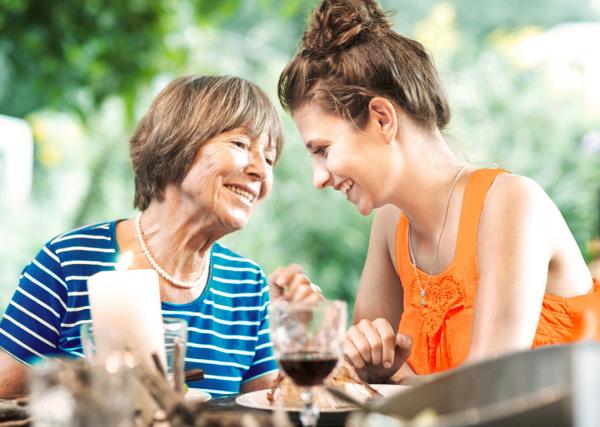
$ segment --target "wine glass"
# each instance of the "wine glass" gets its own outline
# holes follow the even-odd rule
[[[343,343],[346,325],[347,313],[346,303],[339,301],[326,300],[315,304],[301,303],[278,302],[272,303],[269,310],[270,314],[270,328],[275,356],[281,368],[294,383],[301,388],[301,397],[304,404],[299,417],[304,427],[315,426],[319,416],[319,410],[313,401],[312,387],[322,385],[327,376],[331,374],[343,355]]]

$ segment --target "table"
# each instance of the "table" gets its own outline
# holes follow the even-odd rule
[[[206,411],[231,411],[236,412],[253,411],[265,413],[269,413],[270,411],[254,409],[250,409],[246,407],[237,404],[235,400],[238,395],[224,397],[211,399],[203,404]],[[345,412],[327,412],[321,413],[318,422],[318,426],[323,427],[343,427],[351,411]],[[297,426],[301,426],[298,412],[289,412],[288,414],[292,423]]]

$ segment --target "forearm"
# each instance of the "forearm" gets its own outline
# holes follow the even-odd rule
[[[29,368],[15,359],[4,351],[0,350],[0,398],[8,398],[25,394],[27,391],[27,381]]]
[[[245,393],[270,388],[278,373],[274,372],[273,373],[269,373],[242,384],[240,388],[241,393]]]

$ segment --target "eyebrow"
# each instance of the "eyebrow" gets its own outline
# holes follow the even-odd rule
[[[326,140],[324,139],[316,138],[308,141],[305,145],[306,149],[307,147],[309,151],[312,151],[314,142],[315,143],[322,142],[326,142]]]

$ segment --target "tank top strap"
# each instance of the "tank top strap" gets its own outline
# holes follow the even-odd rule
[[[485,201],[489,190],[496,177],[502,173],[511,173],[503,169],[480,169],[473,172],[468,178],[465,188],[462,204],[455,255],[459,263],[473,259],[477,255],[478,231],[480,219]]]
[[[410,262],[410,257],[408,247],[408,229],[409,223],[408,219],[404,213],[400,213],[396,228],[395,249],[396,265],[401,281],[408,276],[406,275],[411,273],[412,264]]]

